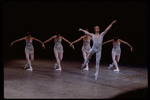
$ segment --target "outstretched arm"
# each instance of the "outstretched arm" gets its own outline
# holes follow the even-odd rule
[[[37,41],[41,43],[42,45],[42,42],[40,40],[33,37],[32,38],[32,39]]]
[[[78,42],[83,39],[84,36],[83,36],[78,39],[72,42],[71,44],[73,44],[77,42]]]
[[[79,29],[78,31],[82,31],[86,34],[92,37],[91,33],[90,33],[87,31],[80,28]]]
[[[37,41],[41,43],[43,45],[41,45],[45,50],[45,46],[40,40],[33,37],[32,38],[32,39]]]
[[[117,20],[115,20],[105,29],[104,34],[106,34],[110,28],[111,28],[113,24],[117,22]]]
[[[70,44],[70,47],[71,45],[74,50],[74,47],[71,42],[68,41],[68,40],[61,36],[62,39]]]
[[[11,43],[11,46],[13,46],[13,43],[21,41],[26,39],[26,37],[22,37],[24,38],[18,39],[16,40]]]
[[[61,36],[62,39],[67,42],[71,45],[71,41],[70,43],[68,40]]]
[[[131,47],[131,51],[133,51],[133,50],[132,46],[128,43],[120,39],[120,42],[124,43],[125,44],[126,44]]]
[[[102,44],[102,45],[110,42],[113,42],[113,39],[107,41],[103,43]]]
[[[55,36],[52,36],[51,38],[43,42],[43,44],[48,42],[52,40],[52,38],[53,40]]]

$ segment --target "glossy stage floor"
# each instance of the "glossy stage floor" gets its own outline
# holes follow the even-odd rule
[[[134,90],[148,87],[148,68],[146,67],[126,66],[120,65],[120,72],[114,72],[114,66],[112,69],[108,69],[109,64],[105,64],[101,63],[100,65],[99,75],[97,80],[96,81],[94,76],[95,70],[95,63],[89,63],[89,71],[85,71],[80,68],[82,63],[82,62],[73,61],[69,61],[63,60],[62,63],[62,71],[58,71],[54,70],[55,58],[54,60],[46,59],[36,59],[32,62],[33,70],[32,72],[23,69],[26,62],[26,60],[24,59],[13,59],[15,60],[11,60],[4,62],[4,98],[25,98],[23,99],[30,98],[51,98],[49,99],[58,98],[69,98],[82,99],[100,98],[98,99],[107,98],[113,98],[123,93]],[[147,96],[148,92],[145,91],[139,94],[134,94],[138,97],[140,94],[142,98],[143,97]]]

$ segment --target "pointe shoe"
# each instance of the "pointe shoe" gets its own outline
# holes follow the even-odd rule
[[[119,72],[119,69],[118,69],[113,70]]]
[[[89,70],[89,68],[87,67],[82,70]]]
[[[54,68],[55,70],[58,65],[57,63],[56,63],[55,63]]]
[[[33,69],[31,66],[28,70],[27,68],[27,71],[32,71]]]
[[[109,69],[113,67],[113,65],[111,63],[108,68]]]
[[[60,70],[61,71],[63,69],[59,68],[54,70]]]
[[[28,64],[25,64],[24,68],[25,70],[28,66]]]

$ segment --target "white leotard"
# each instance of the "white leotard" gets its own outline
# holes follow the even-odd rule
[[[91,48],[90,43],[90,39],[86,40],[87,39],[83,38],[83,42],[82,51],[89,52]]]
[[[26,42],[25,52],[29,52],[31,54],[35,53],[34,52],[34,48],[32,44],[32,39],[29,41],[25,40]]]
[[[120,42],[117,43],[113,42],[113,46],[112,53],[115,53],[113,54],[117,55],[121,53],[120,43],[121,44]]]
[[[54,52],[63,52],[63,47],[61,43],[62,39],[60,38],[61,39],[54,38],[55,45],[54,46]]]

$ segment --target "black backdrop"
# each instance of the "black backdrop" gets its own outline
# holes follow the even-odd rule
[[[2,20],[3,18],[2,27],[3,32],[2,35],[2,47],[3,61],[5,61],[14,58],[25,58],[24,47],[25,49],[25,41],[21,41],[16,43],[14,43],[13,47],[10,47],[11,42],[17,39],[21,38],[25,36],[27,31],[31,31],[33,37],[39,39],[43,42],[48,39],[55,34],[55,31],[58,30],[63,34],[60,34],[71,42],[81,37],[85,33],[81,32],[77,32],[79,28],[87,29],[91,32],[94,32],[93,27],[96,25],[100,26],[100,32],[104,31],[111,22],[116,19],[119,21],[112,26],[112,27],[104,37],[103,42],[113,38],[114,35],[116,35],[121,39],[128,42],[129,44],[133,46],[133,52],[130,52],[130,47],[124,44],[121,44],[122,51],[121,56],[120,63],[126,64],[147,65],[148,61],[148,37],[147,39],[148,31],[147,33],[148,27],[148,2],[53,2],[3,2],[2,7]],[[82,46],[82,41],[78,42],[79,43],[74,44],[76,50],[72,50],[69,45],[69,44],[64,41],[62,42],[64,49],[64,60],[70,60],[83,61],[83,59],[81,50]],[[43,58],[54,59],[55,57],[53,51],[54,42],[52,41],[45,44],[46,50],[42,48],[40,43],[33,41],[33,43],[35,50],[35,58]],[[102,53],[101,62],[111,62],[111,56],[112,42],[103,46]],[[90,61],[95,61],[95,57],[94,55]]]

